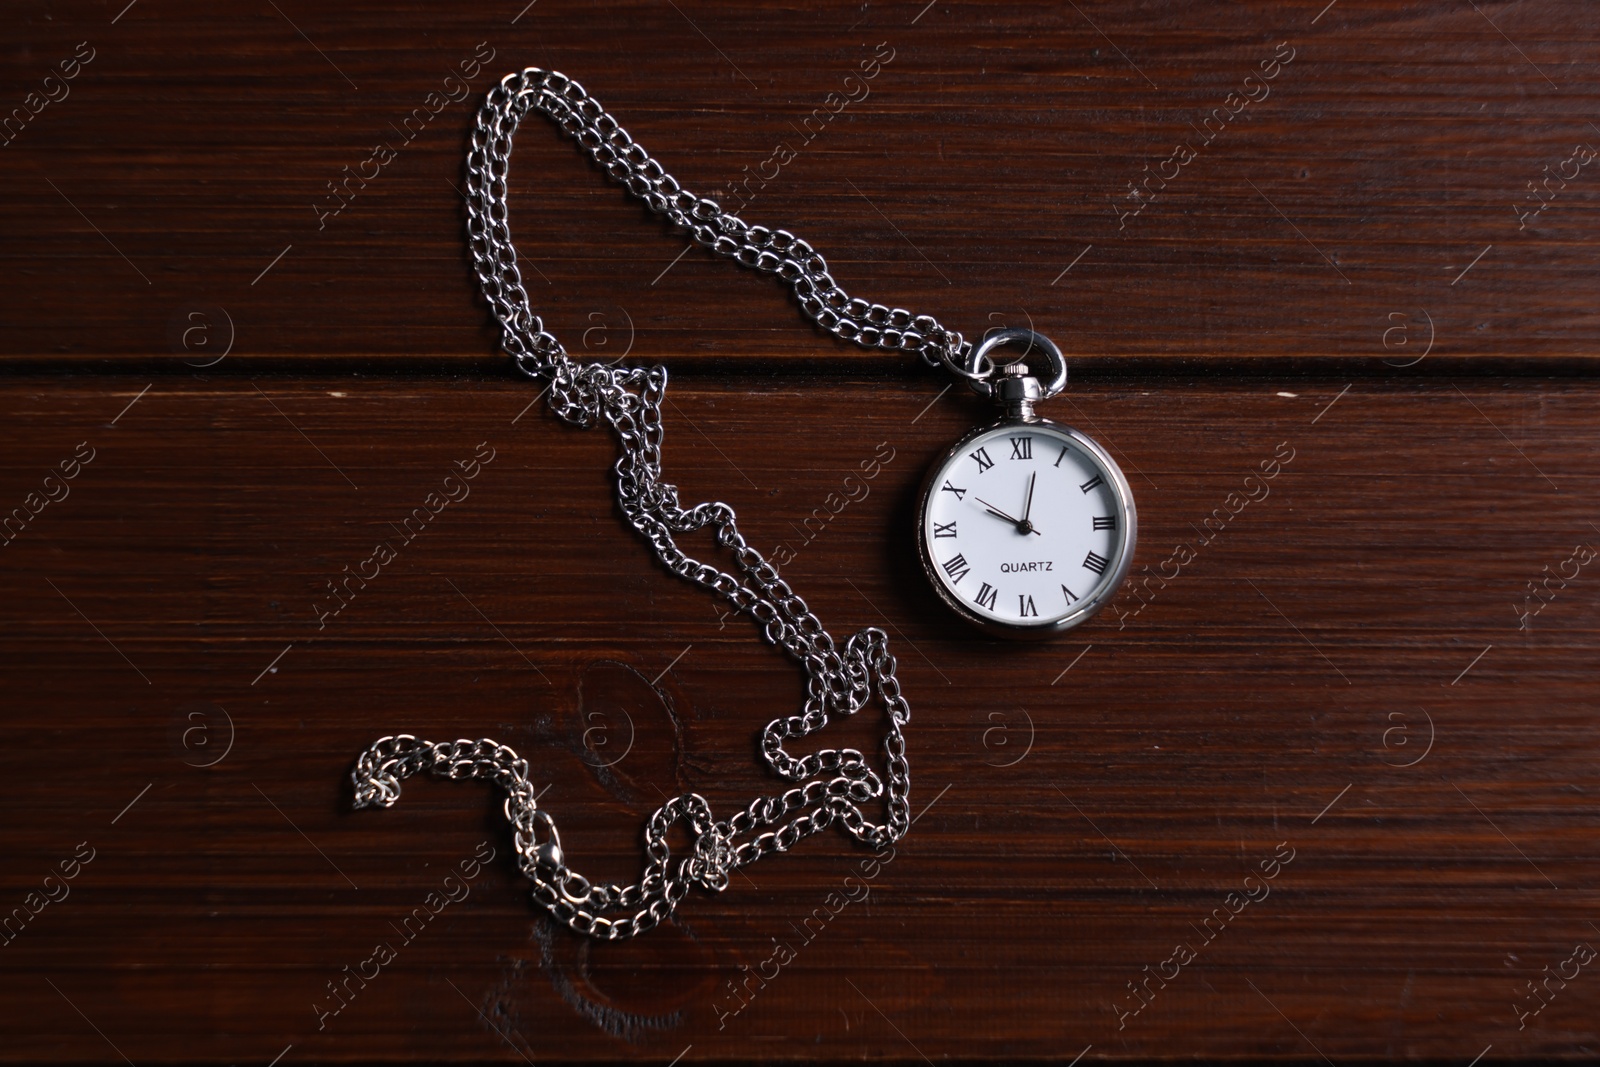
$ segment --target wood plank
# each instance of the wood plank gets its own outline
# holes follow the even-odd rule
[[[1533,603],[1525,586],[1594,544],[1600,390],[1585,382],[1422,380],[1396,370],[1391,378],[1085,382],[1049,413],[1097,433],[1130,471],[1141,516],[1137,575],[1167,573],[1067,638],[1024,648],[977,636],[940,608],[910,560],[910,511],[923,467],[983,411],[919,377],[674,381],[664,463],[687,501],[726,499],[754,545],[796,550],[785,574],[837,635],[885,626],[912,706],[913,829],[886,865],[832,831],[751,867],[722,895],[691,892],[673,926],[621,946],[594,946],[555,930],[528,902],[495,797],[482,785],[411,780],[392,811],[349,811],[353,756],[382,733],[498,738],[529,758],[574,861],[596,878],[637,873],[640,824],[666,793],[698,789],[722,813],[779,784],[758,770],[753,742],[762,723],[799,705],[798,672],[705,594],[661,571],[617,517],[607,484],[611,442],[526,408],[534,389],[503,376],[386,382],[365,377],[14,377],[1,384],[0,503],[19,506],[84,441],[94,456],[5,548],[0,668],[10,742],[0,752],[0,808],[9,813],[0,887],[9,910],[86,841],[95,858],[0,951],[4,1059],[246,1061],[364,1060],[879,1059],[1108,1056],[1441,1059],[1574,1056],[1597,1040],[1587,967],[1520,1029],[1512,1005],[1598,933],[1592,926],[1600,610],[1589,565]],[[362,558],[483,441],[495,452],[462,501],[445,510],[323,629],[313,610],[327,580]],[[409,941],[400,924],[485,842],[495,853],[459,899]],[[798,545],[796,528],[881,446],[893,450],[867,493]],[[333,1016],[327,987],[382,942],[398,956]],[[1195,955],[1136,1015],[1131,991],[1181,946]],[[1287,456],[1266,497],[1232,512],[1247,476],[1273,455]],[[828,740],[871,748],[880,727],[871,711],[828,730]],[[795,958],[739,1000],[729,989],[772,959],[776,938]],[[610,769],[594,768],[595,728],[631,750]]]
[[[1600,346],[1591,245],[1600,193],[1574,147],[1596,144],[1600,96],[1596,26],[1576,0],[1530,0],[1515,7],[1357,0],[1284,6],[1230,3],[786,5],[549,0],[533,5],[355,4],[225,8],[184,0],[162,5],[74,4],[56,16],[20,14],[16,47],[0,53],[1,115],[15,116],[0,158],[0,266],[10,296],[0,307],[0,357],[17,360],[206,362],[227,345],[235,362],[357,358],[484,370],[500,365],[464,256],[459,184],[473,109],[491,79],[530,63],[579,78],[686,184],[813,241],[850,292],[932,314],[972,337],[997,324],[1035,323],[1080,362],[1342,359],[1408,361],[1430,344],[1434,360],[1502,358],[1588,364]],[[807,327],[781,286],[686,246],[590,168],[551,128],[527,129],[512,170],[514,226],[534,302],[573,351],[612,354],[628,340],[653,358],[865,367],[862,356]],[[60,80],[82,42],[91,60]]]

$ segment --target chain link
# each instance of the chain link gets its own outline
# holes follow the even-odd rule
[[[853,838],[877,849],[899,840],[909,827],[910,778],[903,731],[910,718],[883,630],[868,627],[849,638],[842,649],[766,558],[740,535],[731,506],[718,502],[681,507],[676,486],[660,481],[666,370],[577,363],[531,309],[510,239],[506,196],[512,135],[530,107],[553,119],[613,177],[704,246],[790,281],[803,308],[831,333],[867,346],[910,351],[970,378],[987,377],[993,367],[965,368],[972,346],[931,318],[850,298],[834,283],[820,254],[788,232],[755,227],[682,189],[577,83],[559,73],[530,68],[502,79],[479,110],[467,167],[468,228],[475,268],[486,298],[503,326],[502,344],[525,374],[548,381],[547,401],[555,415],[578,426],[606,423],[618,437],[617,498],[623,514],[670,571],[717,594],[761,624],[765,639],[788,652],[806,671],[807,695],[801,714],[775,719],[763,731],[760,750],[769,769],[797,785],[778,795],[758,798],[727,820],[715,820],[708,800],[694,792],[669,799],[645,823],[645,869],[635,885],[593,884],[567,866],[554,820],[538,807],[526,760],[491,739],[427,742],[406,734],[379,739],[358,758],[353,774],[356,807],[389,807],[399,798],[401,780],[424,771],[439,777],[489,779],[502,789],[521,871],[534,883],[533,898],[575,931],[608,941],[644,932],[668,918],[693,885],[718,893],[727,887],[732,871],[837,823]],[[783,747],[863,708],[874,696],[886,713],[883,777],[855,749],[822,749],[798,759]],[[691,558],[674,539],[708,528],[739,569],[737,575]],[[684,822],[694,838],[689,855],[674,860],[665,839],[671,826]],[[882,801],[886,821],[870,821],[860,805]]]

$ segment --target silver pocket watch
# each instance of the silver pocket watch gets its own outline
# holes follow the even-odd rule
[[[917,540],[921,565],[939,597],[956,613],[992,635],[1033,640],[1058,634],[1085,621],[1112,599],[1130,567],[1136,544],[1137,520],[1131,490],[1122,470],[1103,447],[1081,432],[1036,415],[1034,405],[1061,392],[1067,381],[1067,365],[1057,345],[1028,328],[996,331],[971,350],[964,367],[976,391],[995,400],[1004,410],[1000,419],[971,431],[932,465],[923,487],[918,511]],[[1046,365],[1045,377],[1035,377],[1021,360],[1003,366],[992,380],[980,380],[977,373],[993,349],[1008,344],[1026,345],[1025,358]]]

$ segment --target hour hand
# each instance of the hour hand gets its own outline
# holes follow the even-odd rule
[[[1039,533],[1028,520],[1020,520],[1007,514],[981,498],[974,498],[978,503],[984,506],[989,513],[1015,526],[1019,533]]]

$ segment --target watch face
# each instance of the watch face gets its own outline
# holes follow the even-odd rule
[[[933,470],[922,503],[919,536],[923,565],[943,599],[965,617],[991,631],[1016,636],[1041,636],[1077,625],[1110,600],[1127,571],[1135,546],[1136,520],[1131,493],[1120,469],[1099,445],[1071,428],[1042,421],[1004,423],[978,431],[956,446]]]

